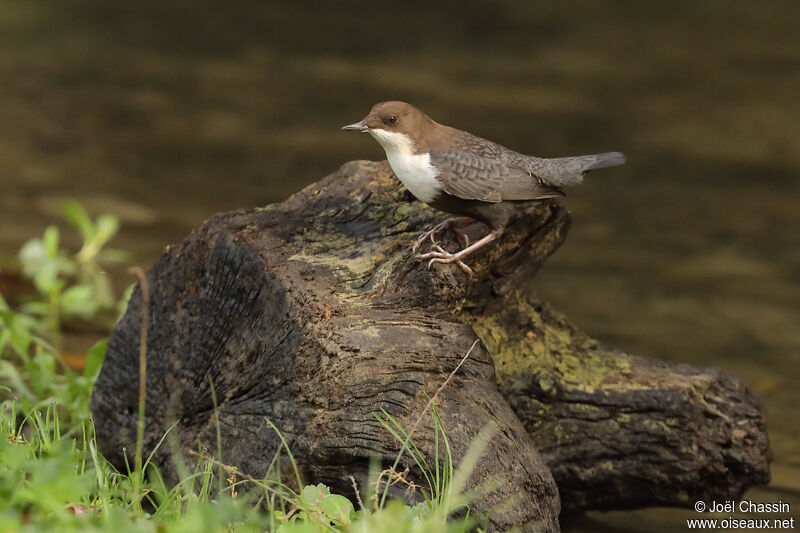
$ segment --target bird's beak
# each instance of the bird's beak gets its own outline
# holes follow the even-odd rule
[[[354,131],[365,132],[369,131],[369,127],[362,121],[355,123],[344,126],[340,129],[347,131]]]

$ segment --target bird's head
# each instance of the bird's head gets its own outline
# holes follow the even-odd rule
[[[431,125],[435,124],[426,114],[412,105],[401,101],[389,101],[379,103],[373,106],[369,114],[361,121],[342,127],[342,130],[363,132],[370,133],[386,150],[395,149],[413,148]]]

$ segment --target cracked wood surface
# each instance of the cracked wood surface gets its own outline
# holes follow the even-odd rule
[[[401,446],[373,416],[383,408],[408,429],[423,415],[414,439],[428,455],[433,449],[433,420],[422,409],[478,336],[482,340],[437,402],[457,462],[485,426],[497,428],[468,486],[481,489],[472,510],[489,514],[492,529],[521,525],[528,531],[557,531],[559,509],[624,508],[649,505],[685,505],[700,497],[729,498],[768,478],[768,446],[760,404],[738,379],[718,371],[662,363],[622,354],[592,340],[534,296],[532,279],[541,264],[562,243],[569,225],[569,213],[552,200],[536,203],[495,242],[470,261],[477,274],[470,279],[454,265],[438,265],[429,270],[411,257],[410,246],[416,236],[445,216],[410,199],[384,163],[353,162],[279,204],[217,215],[164,254],[147,273],[150,290],[146,448],[152,448],[175,420],[181,420],[175,430],[183,450],[217,450],[211,381],[214,385],[220,418],[223,460],[254,476],[263,475],[280,442],[266,421],[274,422],[290,443],[306,482],[324,482],[343,494],[351,494],[349,474],[365,484],[371,456],[391,465]],[[126,313],[114,330],[91,403],[102,453],[119,466],[123,464],[122,447],[133,450],[135,441],[141,296],[137,286]],[[164,446],[156,460],[169,473],[171,460]],[[441,236],[445,249],[459,246],[453,236]],[[472,238],[486,230],[478,223],[466,228]],[[407,460],[413,482],[422,483],[420,475]]]

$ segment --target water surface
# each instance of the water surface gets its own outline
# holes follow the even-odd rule
[[[97,0],[61,2],[6,0],[0,12],[0,251],[7,265],[20,245],[56,219],[62,198],[75,197],[96,214],[109,210],[123,218],[123,230],[115,245],[132,250],[143,266],[214,212],[278,201],[353,159],[383,159],[379,146],[364,136],[339,133],[338,126],[360,119],[375,101],[400,98],[415,103],[434,118],[535,155],[556,156],[614,150],[627,152],[628,166],[595,173],[565,200],[575,218],[568,240],[538,276],[539,293],[594,336],[633,353],[724,369],[744,377],[765,402],[774,456],[772,485],[751,492],[755,500],[800,502],[800,449],[797,418],[800,341],[800,43],[797,37],[798,2],[709,1],[688,3],[596,2],[483,2],[434,5],[429,2],[241,2],[230,6],[204,1],[110,3]],[[628,513],[593,513],[564,528],[571,531],[679,531],[691,511],[650,509]]]

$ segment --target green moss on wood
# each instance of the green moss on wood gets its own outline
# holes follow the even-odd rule
[[[616,390],[627,389],[625,380],[608,381],[609,377],[624,375],[630,371],[630,362],[624,357],[613,356],[599,347],[598,343],[579,330],[569,325],[563,317],[538,302],[532,303],[519,293],[508,299],[508,305],[498,314],[464,315],[493,356],[497,373],[501,386],[510,385],[513,381],[521,379],[536,383],[541,390],[546,393],[555,389],[595,393],[599,387]]]

